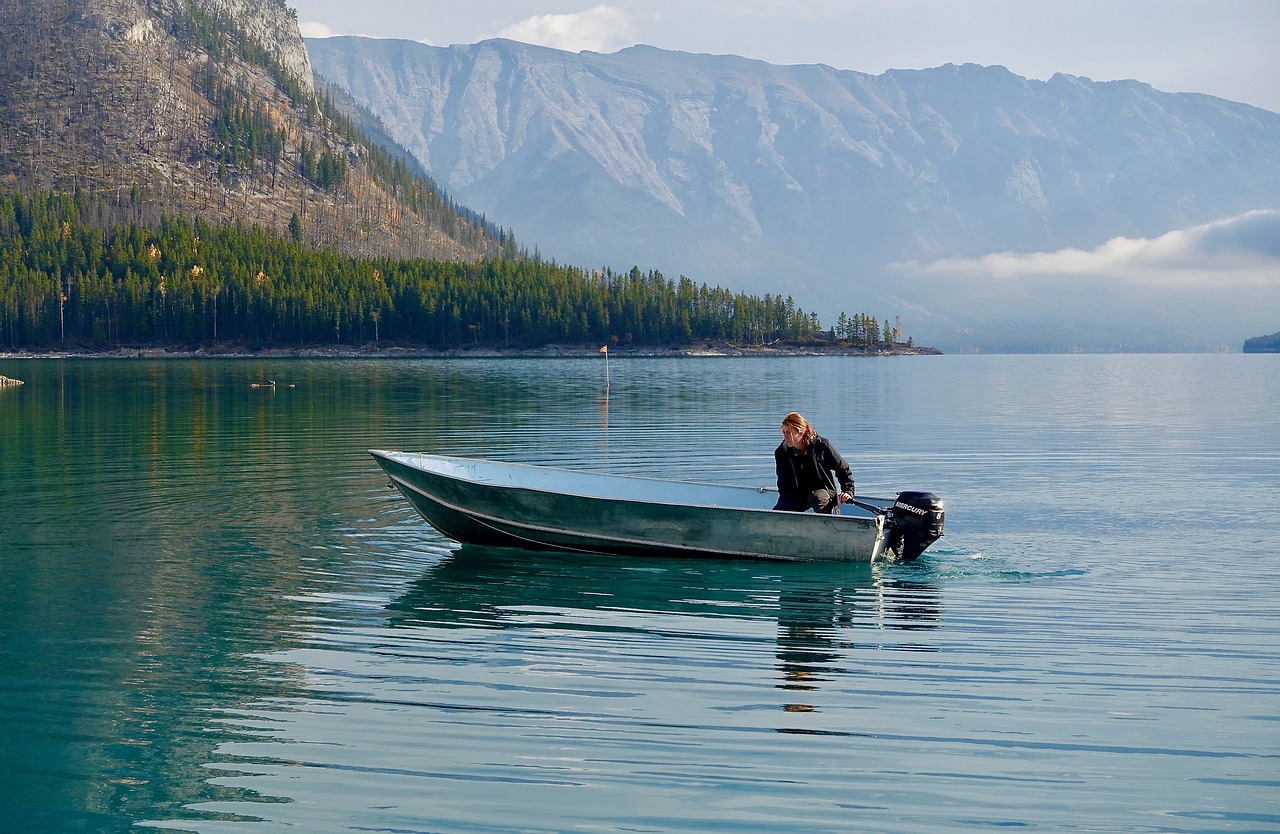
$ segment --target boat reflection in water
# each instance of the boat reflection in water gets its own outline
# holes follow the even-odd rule
[[[927,582],[890,577],[872,566],[855,577],[846,575],[844,581],[824,586],[818,583],[782,583],[776,611],[778,626],[776,658],[782,679],[778,688],[799,693],[815,691],[836,676],[852,672],[843,665],[852,650],[871,641],[859,639],[858,629],[906,631],[937,628],[941,621],[941,599],[937,587]],[[935,651],[926,644],[896,640],[887,641],[895,650]],[[811,704],[798,702],[783,705],[788,712],[807,712],[815,709]],[[875,644],[885,646],[886,640],[878,639]]]
[[[939,589],[921,578],[930,570],[926,564],[902,565],[766,563],[729,560],[598,557],[586,561],[579,556],[465,545],[429,571],[388,607],[392,628],[453,628],[546,629],[549,615],[558,630],[646,630],[664,637],[689,632],[701,642],[735,630],[760,635],[760,621],[776,622],[775,657],[780,689],[807,692],[850,671],[844,665],[852,649],[871,645],[903,651],[932,651],[922,642],[902,639],[911,632],[939,627],[943,613]],[[787,711],[809,711],[807,704],[785,704]],[[683,649],[672,644],[673,655]]]

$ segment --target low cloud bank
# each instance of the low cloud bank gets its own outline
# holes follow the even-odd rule
[[[920,316],[919,341],[950,349],[1021,350],[1240,350],[1243,339],[1280,329],[1280,210],[1262,210],[1149,238],[1117,237],[1091,250],[1071,249],[1032,253],[993,253],[981,257],[890,264],[898,302]]]
[[[950,275],[967,279],[1019,280],[1097,278],[1149,286],[1183,286],[1196,283],[1219,285],[1273,284],[1280,280],[1280,210],[1257,210],[1233,218],[1170,232],[1154,239],[1117,237],[1092,250],[1068,248],[1052,252],[1024,253],[993,253],[974,259],[944,259],[927,263],[907,262],[892,265],[892,269],[942,277]]]

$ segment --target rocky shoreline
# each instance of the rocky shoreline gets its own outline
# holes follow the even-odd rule
[[[479,345],[444,350],[402,345],[350,347],[346,346],[316,346],[281,348],[251,348],[243,346],[228,345],[190,349],[167,346],[143,346],[106,350],[18,351],[0,352],[0,359],[255,359],[324,358],[347,359],[392,358],[532,358],[585,357],[599,354],[599,345],[550,345],[534,348],[507,348]],[[903,345],[869,347],[799,345],[742,345],[714,342],[674,347],[648,346],[610,346],[609,355],[615,358],[662,357],[763,357],[941,355],[941,351],[933,348]]]

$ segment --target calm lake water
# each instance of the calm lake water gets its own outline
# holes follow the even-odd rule
[[[385,361],[0,361],[0,373],[27,381],[0,398],[0,830],[18,832],[177,830],[200,832],[965,832],[1012,828],[1051,832],[1280,832],[1280,355],[734,359],[611,359],[608,398],[600,359]],[[770,485],[779,420],[790,409],[802,410],[851,460],[863,495],[926,488],[947,500],[947,535],[916,564],[824,565],[563,557],[457,546],[429,529],[387,483],[366,448],[432,451],[689,480]]]

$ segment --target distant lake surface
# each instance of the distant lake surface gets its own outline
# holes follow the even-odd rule
[[[0,394],[0,830],[18,832],[767,832],[1236,832],[1280,829],[1280,355],[611,359],[607,392],[604,360],[4,360],[0,372],[27,382]],[[769,486],[782,415],[801,410],[851,460],[862,495],[926,488],[946,499],[946,535],[916,564],[835,565],[564,556],[459,546],[431,530],[388,484],[366,449],[429,451],[656,477]]]

